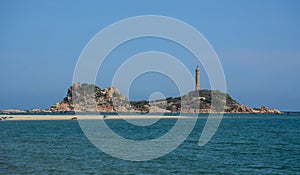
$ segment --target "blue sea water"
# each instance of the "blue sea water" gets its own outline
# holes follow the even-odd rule
[[[0,148],[0,174],[300,174],[300,115],[226,115],[216,133],[210,142],[201,148],[197,145],[206,120],[205,118],[199,118],[197,123],[194,129],[186,141],[173,151],[165,156],[149,161],[136,162],[121,160],[110,156],[95,147],[86,137],[80,127],[77,121],[4,121],[0,122],[0,135],[1,139]],[[144,129],[133,127],[121,120],[106,120],[107,124],[118,134],[131,139],[145,140],[153,138],[153,134],[148,133],[155,133],[158,137],[162,135],[174,125],[177,119],[162,119],[152,127]]]

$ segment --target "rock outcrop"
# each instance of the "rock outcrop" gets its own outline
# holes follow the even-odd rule
[[[124,112],[129,112],[130,105],[126,97],[122,95],[118,89],[114,87],[102,89],[95,85],[89,84],[85,84],[75,83],[74,85],[68,88],[67,94],[65,98],[61,102],[56,104],[52,106],[48,110],[52,112],[70,111],[87,112],[85,111],[94,112],[113,112],[117,111]]]
[[[185,113],[215,113],[219,112],[232,113],[269,113],[280,114],[280,111],[275,109],[270,109],[266,107],[256,108],[255,109],[240,104],[231,98],[229,94],[223,93],[219,91],[207,90],[192,91],[183,96],[173,98],[171,97],[164,99],[153,101],[133,101],[129,102],[127,98],[121,94],[121,92],[115,87],[101,89],[97,85],[75,83],[73,86],[69,87],[65,98],[60,102],[43,111],[44,112],[66,112],[70,111],[85,112],[87,111],[92,112],[125,112],[156,113],[176,113],[180,112]]]
[[[16,109],[8,109],[4,110],[0,110],[0,113],[6,114],[13,113],[24,113],[27,111]]]

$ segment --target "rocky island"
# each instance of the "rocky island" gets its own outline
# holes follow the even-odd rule
[[[225,108],[222,112],[227,113],[263,113],[282,114],[278,109],[270,109],[264,106],[260,108],[253,108],[240,104],[236,101],[228,94],[219,91],[211,90],[198,90],[192,91],[180,97],[170,97],[153,101],[141,100],[143,101],[130,101],[115,87],[106,88],[102,89],[96,85],[92,84],[84,84],[76,83],[68,88],[66,96],[62,101],[57,103],[46,109],[16,110],[11,109],[7,110],[0,110],[0,113],[41,113],[39,112],[48,113],[58,113],[77,112],[110,112],[155,113],[209,113],[220,112],[212,109],[211,110],[212,96],[216,97],[216,103],[225,104]],[[183,102],[182,99],[186,99]],[[184,102],[184,108],[182,105]]]
[[[280,114],[281,112],[276,109],[270,109],[264,106],[260,108],[253,108],[240,104],[228,94],[217,90],[200,90],[200,70],[198,65],[195,70],[195,89],[182,96],[176,97],[169,97],[165,99],[160,99],[153,101],[141,100],[143,101],[130,101],[115,87],[111,87],[102,89],[98,86],[94,84],[79,83],[75,83],[68,88],[66,96],[62,101],[51,106],[50,108],[42,110],[38,109],[33,109],[25,111],[17,110],[0,110],[0,113],[58,113],[91,112],[114,112],[137,113],[252,113],[256,114],[263,113]]]
[[[171,97],[154,101],[149,101],[145,100],[139,101],[130,101],[115,87],[106,88],[102,89],[96,85],[75,83],[74,85],[69,87],[65,98],[61,101],[44,110],[34,109],[26,111],[11,110],[7,111],[2,110],[1,112],[8,112],[12,113],[17,112],[32,112],[36,113],[40,112],[51,113],[73,112],[75,110],[81,112],[85,112],[89,111],[94,112],[122,112],[145,113],[180,113],[178,112],[187,113],[208,113],[219,112],[211,109],[212,95],[216,98],[216,102],[221,104],[226,102],[224,113],[265,113],[280,114],[281,112],[276,109],[270,109],[264,106],[260,108],[253,108],[240,104],[229,95],[219,91],[211,90],[196,90],[188,93],[181,97]],[[182,99],[188,99],[185,105],[182,108]],[[76,101],[74,104],[74,98]]]

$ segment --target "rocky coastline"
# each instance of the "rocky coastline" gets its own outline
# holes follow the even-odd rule
[[[221,112],[228,113],[255,114],[279,114],[283,113],[276,109],[270,109],[264,106],[259,108],[253,108],[240,104],[236,101],[228,94],[223,93],[219,91],[207,90],[192,91],[185,95],[180,97],[171,97],[154,101],[130,101],[124,96],[121,93],[117,88],[113,87],[101,89],[100,87],[92,84],[84,84],[76,83],[68,88],[66,96],[62,101],[53,105],[47,109],[16,110],[14,109],[0,110],[0,113],[7,113],[11,114],[16,113],[57,113],[80,112],[115,112],[138,113],[213,113],[217,113]],[[213,106],[225,106],[225,108],[211,108],[212,103],[217,104]],[[215,101],[212,101],[213,97]]]

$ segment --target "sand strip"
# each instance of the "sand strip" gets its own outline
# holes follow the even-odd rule
[[[92,120],[99,119],[103,120],[120,119],[165,119],[169,119],[174,118],[172,119],[183,118],[192,118],[188,116],[166,116],[146,115],[145,116],[139,115],[123,115],[121,116],[113,115],[69,115],[8,115],[4,120],[3,118],[2,121],[6,121],[27,120],[72,120],[81,119]],[[2,118],[4,117],[2,116],[0,116]]]

